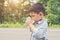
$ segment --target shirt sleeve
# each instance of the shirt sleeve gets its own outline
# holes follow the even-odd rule
[[[45,22],[40,25],[39,26],[37,29],[36,27],[33,33],[33,37],[40,38],[44,37],[44,33],[46,33],[47,29],[47,25],[48,27],[47,22]],[[37,24],[37,26],[38,26],[38,25]]]

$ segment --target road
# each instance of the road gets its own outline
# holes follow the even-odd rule
[[[30,40],[30,34],[29,29],[23,28],[25,29],[19,28],[0,28],[0,40]],[[60,40],[60,29],[49,29],[48,32],[48,36],[49,40]]]

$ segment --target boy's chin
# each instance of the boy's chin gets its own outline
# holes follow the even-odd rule
[[[38,22],[38,20],[35,20],[35,22]]]
[[[38,20],[35,20],[35,22],[37,22],[41,20],[42,19]]]

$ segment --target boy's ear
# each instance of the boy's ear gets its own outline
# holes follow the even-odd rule
[[[42,15],[44,14],[41,12],[39,12],[40,17]]]

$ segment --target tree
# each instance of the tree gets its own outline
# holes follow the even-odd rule
[[[56,24],[60,24],[59,21],[60,23],[60,0],[37,0],[44,5],[46,10],[46,12],[48,19],[49,23]]]
[[[3,14],[4,4],[4,0],[0,0],[0,23],[3,23],[4,15]]]

